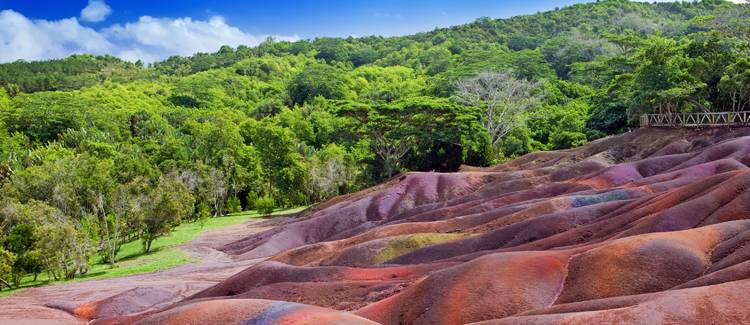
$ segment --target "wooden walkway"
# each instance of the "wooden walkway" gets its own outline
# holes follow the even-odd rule
[[[743,111],[739,112],[727,112],[705,113],[687,113],[665,114],[645,114],[640,116],[640,125],[642,128],[655,127],[670,127],[674,128],[681,127],[710,127],[733,126],[741,126],[750,125],[750,111]]]

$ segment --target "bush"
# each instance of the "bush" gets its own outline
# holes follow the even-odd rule
[[[273,212],[273,211],[275,207],[275,203],[274,199],[270,196],[265,196],[256,200],[256,205],[255,203],[256,208],[259,213],[264,215],[268,215]]]
[[[242,211],[242,207],[239,198],[232,196],[234,197],[230,197],[227,201],[227,209],[229,213],[237,213]]]
[[[205,203],[201,203],[198,207],[198,220],[201,227],[202,228],[203,228],[208,220],[211,216],[211,211],[210,207],[206,204]]]
[[[561,149],[565,149],[574,148],[586,144],[587,138],[585,134],[579,132],[563,131],[551,133],[550,140],[553,149],[557,150]]]
[[[254,210],[256,207],[256,203],[259,198],[256,192],[249,192],[246,199],[247,199],[247,201],[245,209],[248,210]]]
[[[15,255],[7,251],[0,247],[0,290],[5,286],[10,287],[9,283],[12,279],[12,266],[15,261]]]

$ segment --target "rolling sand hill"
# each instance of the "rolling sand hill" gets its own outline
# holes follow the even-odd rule
[[[226,244],[219,249],[238,263],[269,257],[177,303],[148,309],[158,302],[138,303],[138,299],[109,298],[85,303],[88,309],[113,311],[77,315],[86,319],[98,314],[95,324],[208,324],[461,324],[478,322],[490,324],[587,324],[598,323],[735,324],[750,323],[750,154],[750,129],[670,130],[646,129],[594,142],[573,150],[534,153],[492,168],[466,168],[456,173],[408,173],[374,188],[325,202],[303,213],[299,220]],[[140,294],[158,300],[158,289],[152,294]]]

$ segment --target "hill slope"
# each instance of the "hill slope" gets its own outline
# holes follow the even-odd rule
[[[747,292],[750,287],[750,205],[750,129],[728,130],[660,130],[648,129],[599,140],[578,149],[530,154],[508,163],[487,169],[468,169],[454,174],[409,173],[374,188],[326,202],[304,214],[300,220],[226,245],[223,250],[241,261],[270,255],[270,259],[247,269],[222,282],[163,310],[99,320],[105,322],[177,323],[189,317],[235,321],[264,320],[274,324],[311,315],[309,323],[324,323],[328,318],[350,323],[417,324],[429,323],[458,324],[486,321],[499,324],[623,322],[658,323],[742,323],[750,321]],[[361,318],[330,309],[351,312]],[[329,308],[317,309],[299,303]]]

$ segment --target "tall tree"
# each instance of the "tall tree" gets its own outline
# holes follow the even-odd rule
[[[148,191],[148,185],[143,178],[138,178],[126,184],[120,184],[113,190],[111,211],[108,215],[107,221],[109,225],[111,239],[107,241],[106,261],[113,265],[117,262],[117,255],[122,245],[126,240],[128,234],[136,234],[143,228],[144,212],[146,201],[146,194]]]
[[[146,213],[144,220],[144,225],[141,238],[145,252],[150,252],[154,240],[160,237],[171,233],[172,229],[178,225],[182,219],[192,213],[194,208],[194,199],[186,187],[179,178],[176,171],[161,177],[157,186],[148,198],[147,204],[149,208]]]
[[[539,107],[543,98],[541,82],[515,79],[511,73],[494,71],[484,71],[473,77],[459,81],[456,85],[457,91],[455,96],[458,102],[467,105],[478,107],[482,107],[484,111],[481,117],[481,123],[491,136],[493,146],[497,145],[509,132],[525,124],[529,112]]]
[[[634,56],[634,61],[640,63],[634,71],[628,87],[632,92],[631,115],[641,114],[656,109],[658,113],[671,114],[697,109],[708,112],[709,106],[700,95],[700,90],[707,86],[691,72],[696,60],[687,56],[685,52],[685,45],[675,40],[665,38],[658,36],[651,36],[645,46],[639,49]]]

